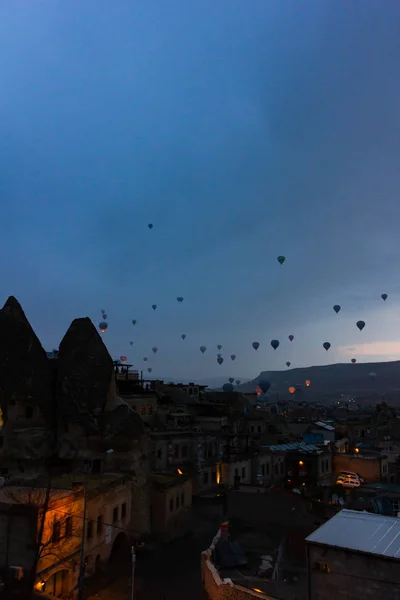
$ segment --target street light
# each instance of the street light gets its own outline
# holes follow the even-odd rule
[[[134,582],[135,570],[136,556],[134,547],[133,544],[131,548],[132,558],[132,565],[131,584],[131,600],[134,600]]]
[[[82,524],[81,548],[80,561],[80,565],[78,585],[78,600],[83,600],[83,584],[85,568],[85,559],[84,554],[85,534],[86,513],[87,503],[87,481],[82,482],[84,493],[83,519]]]

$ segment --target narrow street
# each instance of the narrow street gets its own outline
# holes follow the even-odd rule
[[[208,522],[203,528],[192,536],[178,539],[167,544],[158,550],[144,554],[138,556],[135,571],[135,600],[189,600],[206,600],[206,596],[202,588],[200,569],[200,553],[208,547],[217,530],[218,524],[212,524]],[[108,581],[100,591],[93,595],[89,596],[90,600],[130,600],[130,588],[131,564],[128,560],[126,563],[118,565],[108,575]]]

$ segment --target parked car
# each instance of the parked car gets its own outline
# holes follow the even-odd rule
[[[345,488],[357,488],[361,486],[364,481],[358,474],[350,472],[341,472],[338,477],[336,483],[337,485],[341,485]]]

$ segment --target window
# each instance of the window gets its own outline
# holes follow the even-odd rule
[[[157,459],[161,459],[162,457],[162,451],[161,449],[157,449]]]
[[[127,505],[125,501],[121,506],[121,519],[123,519],[126,517],[127,509]]]
[[[261,433],[261,426],[258,426],[258,433]]]
[[[87,539],[91,539],[93,536],[93,521],[89,520],[87,523]]]
[[[187,445],[183,445],[185,446],[182,446],[182,457],[187,457],[188,453],[188,449]]]
[[[216,483],[217,480],[216,477],[217,476],[216,471],[213,471],[212,474],[212,482],[215,483]]]
[[[140,408],[140,413],[142,416],[146,415],[146,408],[143,404]]]
[[[184,502],[185,498],[184,493],[183,491],[181,494],[181,506],[184,506]]]
[[[178,458],[179,456],[179,445],[174,445],[173,450],[173,454],[175,458]]]
[[[118,520],[118,506],[116,507],[114,507],[113,512],[113,523],[117,522]]]
[[[235,477],[238,477],[239,475],[239,469],[237,468],[235,468]]]
[[[266,470],[266,475],[269,476],[270,472],[270,464],[268,463],[265,464]]]
[[[391,500],[392,512],[393,510],[393,516],[397,516],[400,510],[400,504],[399,500]]]
[[[179,509],[180,505],[180,498],[178,495],[176,498],[176,509]]]
[[[25,415],[26,419],[29,419],[33,417],[33,407],[26,407],[25,411]]]
[[[283,460],[280,464],[280,470],[281,474],[284,474],[284,465]]]
[[[53,524],[51,541],[53,542],[51,543],[56,543],[60,541],[61,527],[61,523],[59,522],[54,522]]]
[[[172,512],[174,507],[173,503],[173,499],[171,497],[170,502],[170,511]]]
[[[246,468],[244,467],[242,467],[242,478],[245,478],[246,476]]]
[[[277,462],[275,465],[275,474],[278,475],[279,464]]]
[[[265,475],[265,464],[261,464],[261,473],[264,477]]]
[[[103,515],[99,515],[97,518],[97,535],[99,536],[102,534],[103,530]]]
[[[324,473],[325,469],[325,463],[322,459],[321,464],[321,472]]]
[[[65,537],[69,538],[72,537],[73,526],[72,517],[70,516],[66,518],[65,523]]]
[[[203,482],[205,485],[208,484],[208,471],[204,471],[203,476]]]
[[[152,415],[153,413],[153,407],[154,406],[150,405],[148,407],[148,415]]]
[[[328,473],[329,469],[329,459],[326,459],[326,470]]]

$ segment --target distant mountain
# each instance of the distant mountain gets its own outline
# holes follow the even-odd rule
[[[257,378],[240,385],[237,389],[244,392],[254,392],[261,375],[265,375],[271,384],[271,392],[276,392],[283,398],[291,397],[288,388],[292,386],[304,387],[305,397],[312,399],[330,399],[341,395],[362,396],[381,396],[386,393],[394,397],[398,396],[400,401],[400,360],[391,362],[367,363],[344,363],[293,369],[282,371],[270,371],[262,372]],[[305,380],[310,380],[310,387],[305,387]],[[376,376],[370,376],[371,372]]]

